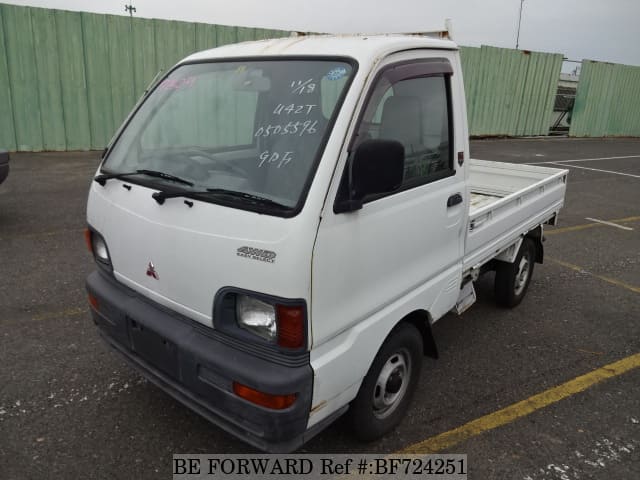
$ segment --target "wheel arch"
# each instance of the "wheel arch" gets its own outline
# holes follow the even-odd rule
[[[423,342],[423,351],[424,355],[437,359],[438,357],[438,353],[437,346],[434,339],[431,326],[431,316],[426,310],[415,310],[404,317],[396,324],[389,334],[399,325],[403,323],[408,323],[414,326],[421,334]]]

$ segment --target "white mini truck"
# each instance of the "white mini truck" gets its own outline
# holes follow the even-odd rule
[[[98,267],[86,280],[92,315],[102,337],[156,385],[218,426],[261,449],[273,452],[294,451],[347,410],[356,435],[365,441],[378,438],[399,424],[418,381],[422,355],[437,356],[430,326],[450,311],[461,313],[475,301],[473,283],[484,271],[495,270],[495,299],[507,308],[517,305],[526,293],[535,263],[543,261],[543,223],[554,223],[564,200],[567,170],[470,159],[464,89],[458,48],[452,41],[424,36],[392,35],[384,36],[308,36],[235,44],[191,55],[173,68],[144,96],[109,145],[89,192],[87,240]]]

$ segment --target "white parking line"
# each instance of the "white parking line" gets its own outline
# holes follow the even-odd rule
[[[594,222],[618,228],[623,230],[630,231],[635,230],[632,228],[621,225],[611,222],[593,218],[587,217],[584,219]]]
[[[572,168],[587,170],[599,172],[607,173],[636,178],[640,178],[640,175],[635,175],[627,173],[613,171],[609,170],[597,169],[593,168],[583,167],[572,165],[566,163],[552,162],[544,162],[547,164],[565,167]]]
[[[640,155],[631,155],[627,156],[622,156],[606,157],[592,158],[578,159],[562,160],[541,162],[529,163],[529,165],[537,165],[553,163],[559,163],[582,162],[604,160],[626,159],[633,158],[640,158]]]

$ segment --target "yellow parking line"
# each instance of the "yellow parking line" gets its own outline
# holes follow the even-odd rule
[[[593,277],[614,285],[618,286],[636,293],[640,293],[640,287],[634,286],[619,280],[604,276],[593,273],[586,270],[579,266],[566,262],[556,259],[547,257],[545,258],[555,263],[575,271],[582,273],[587,274]]]
[[[607,225],[601,223],[595,222],[591,223],[554,229],[552,230],[545,230],[545,236],[558,234],[577,231],[597,227],[602,227]],[[633,216],[620,219],[608,220],[608,222],[621,224],[635,222],[640,220],[640,216]]]
[[[633,355],[595,370],[502,409],[461,426],[412,445],[396,453],[421,455],[438,452],[451,447],[475,436],[507,424],[583,391],[603,381],[620,375],[636,368],[640,367],[640,353]]]
[[[32,320],[38,321],[61,317],[66,316],[66,317],[82,315],[88,312],[88,307],[77,307],[75,308],[71,308],[64,310],[55,312],[51,312],[38,315],[32,317]]]

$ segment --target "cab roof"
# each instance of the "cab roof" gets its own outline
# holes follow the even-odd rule
[[[458,50],[457,44],[450,40],[430,37],[425,35],[405,35],[395,34],[393,35],[305,35],[266,40],[254,41],[227,45],[212,49],[195,53],[184,59],[181,63],[226,58],[289,56],[346,56],[354,58],[361,64],[370,64],[392,53],[408,50],[421,49],[435,49]]]

